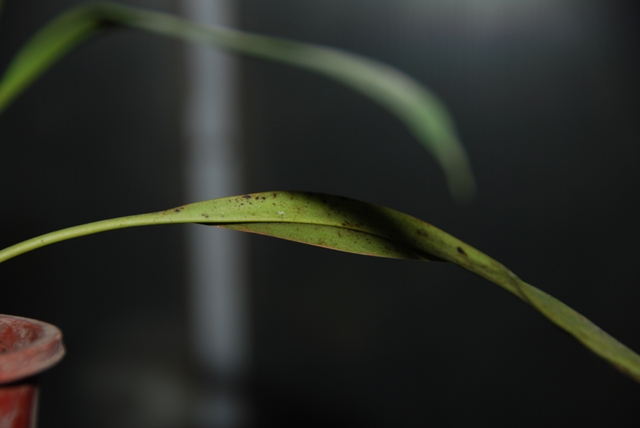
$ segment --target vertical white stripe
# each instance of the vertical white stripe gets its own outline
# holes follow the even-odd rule
[[[188,230],[188,258],[190,278],[190,311],[194,354],[202,370],[218,381],[202,402],[199,410],[201,426],[215,425],[224,428],[238,425],[239,400],[234,395],[234,385],[242,376],[246,369],[248,356],[248,321],[243,260],[243,242],[240,233],[192,225]],[[186,171],[189,201],[196,201],[240,194],[240,178],[241,164],[235,139],[236,114],[235,95],[235,64],[231,55],[208,47],[192,45],[187,47],[186,81],[187,91],[185,125],[187,145]],[[227,26],[232,26],[231,0],[183,0],[183,8],[186,18],[203,23]]]

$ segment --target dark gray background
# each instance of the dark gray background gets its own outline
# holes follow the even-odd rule
[[[0,239],[3,247],[40,234],[81,223],[125,215],[165,209],[183,202],[180,140],[181,44],[151,35],[125,30],[103,35],[80,47],[48,72],[8,108],[0,119],[2,228]],[[153,229],[139,228],[64,243],[38,251],[0,266],[2,289],[0,312],[30,317],[56,324],[63,330],[68,353],[61,364],[42,378],[40,427],[93,427],[162,426],[143,417],[151,405],[159,416],[169,407],[159,396],[179,379],[186,379],[188,334],[186,325],[183,241],[181,229],[170,227]],[[79,2],[6,1],[0,24],[0,60],[3,66],[29,36],[59,12]],[[175,8],[171,1],[135,3],[154,7]]]
[[[394,64],[431,87],[450,106],[477,173],[480,198],[470,207],[455,206],[448,198],[440,171],[396,120],[365,99],[311,74],[253,60],[245,60],[243,121],[252,190],[291,188],[342,194],[390,206],[423,218],[497,258],[526,280],[574,306],[634,349],[640,349],[637,267],[639,149],[638,142],[638,20],[631,2],[528,2],[342,1],[302,2],[293,0],[274,2],[244,1],[241,8],[242,25],[247,29],[342,47]],[[265,412],[278,407],[282,418],[293,408],[306,407],[307,414],[352,426],[568,426],[637,425],[638,386],[612,370],[510,295],[452,266],[369,259],[258,239],[253,246],[257,377],[265,389],[279,391],[289,406],[268,401]],[[496,5],[494,28],[474,24],[475,14]]]
[[[297,189],[335,193],[393,207],[427,220],[503,262],[519,276],[571,305],[632,348],[640,351],[637,264],[639,170],[638,121],[640,109],[638,9],[632,1],[363,1],[245,1],[238,2],[238,23],[245,29],[341,47],[393,64],[431,87],[450,106],[478,177],[479,198],[469,206],[457,206],[448,197],[441,171],[398,121],[366,99],[316,75],[249,58],[241,61],[241,133],[247,168],[246,191]],[[252,236],[250,253],[253,344],[253,370],[246,388],[253,426],[637,426],[640,389],[506,292],[453,266],[364,258]],[[126,30],[99,38],[72,54],[40,80],[0,118],[2,246],[69,225],[126,214],[156,210],[184,203],[181,178],[180,112],[182,99],[181,44]],[[192,389],[199,381],[188,354],[181,227],[116,232],[43,249],[0,266],[3,288],[0,312],[29,316],[57,324],[64,330],[69,353],[64,363],[43,377],[42,426],[122,426],[116,412],[128,412],[131,426],[173,426],[140,417],[146,404],[162,414],[157,401],[136,398],[152,383]],[[42,2],[9,0],[0,22],[0,64],[6,64],[16,47],[51,15],[74,2]],[[149,6],[176,11],[177,2],[148,2]]]

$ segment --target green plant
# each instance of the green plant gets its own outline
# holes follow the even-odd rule
[[[593,352],[636,381],[640,380],[640,356],[604,332],[584,317],[553,297],[524,282],[498,262],[435,227],[397,211],[340,197],[306,193],[268,192],[195,203],[160,212],[113,219],[69,228],[31,239],[0,251],[0,262],[40,247],[64,240],[109,230],[138,226],[180,223],[197,223],[262,234],[353,253],[384,257],[444,261],[456,264],[503,288],[530,305],[555,324],[569,333]],[[445,172],[452,195],[459,199],[469,198],[473,193],[474,185],[466,157],[458,141],[446,110],[431,93],[397,70],[361,57],[331,49],[222,29],[199,26],[167,15],[105,3],[98,3],[76,8],[61,16],[34,36],[10,64],[0,84],[0,111],[42,73],[76,45],[110,25],[124,25],[182,39],[210,44],[237,52],[282,62],[314,71],[343,83],[376,101],[401,119],[435,157]]]

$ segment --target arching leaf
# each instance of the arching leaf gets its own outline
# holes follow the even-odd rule
[[[187,223],[197,223],[262,234],[342,251],[382,257],[445,261],[455,264],[503,288],[534,308],[553,323],[573,336],[590,350],[636,381],[640,381],[640,356],[605,332],[586,318],[568,306],[542,291],[524,282],[500,263],[447,233],[421,220],[391,209],[346,198],[320,194],[296,192],[266,192],[195,203],[160,212],[120,218],[82,225],[41,236],[0,251],[0,262],[31,250],[64,240],[110,230],[138,226]]]

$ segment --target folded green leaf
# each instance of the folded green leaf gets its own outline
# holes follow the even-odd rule
[[[0,112],[22,91],[67,52],[85,40],[115,24],[141,29],[184,40],[203,43],[240,53],[284,63],[318,73],[342,83],[375,101],[402,120],[415,136],[432,153],[443,169],[452,195],[461,201],[472,197],[475,191],[475,185],[466,154],[456,135],[452,120],[442,102],[426,88],[402,72],[385,64],[336,49],[226,29],[199,25],[170,15],[147,11],[111,3],[94,3],[74,8],[61,15],[37,33],[24,47],[9,66],[0,84]]]
[[[576,311],[549,295],[521,280],[503,265],[470,246],[437,228],[418,219],[391,209],[336,196],[296,192],[265,192],[190,204],[165,211],[97,222],[58,231],[32,239],[0,251],[0,262],[31,250],[64,240],[109,230],[138,226],[186,223],[198,223],[273,236],[312,245],[360,254],[383,257],[443,261],[451,262],[484,278],[510,292],[540,312],[552,322],[572,335],[590,350],[636,381],[640,381],[640,356],[619,342]]]

